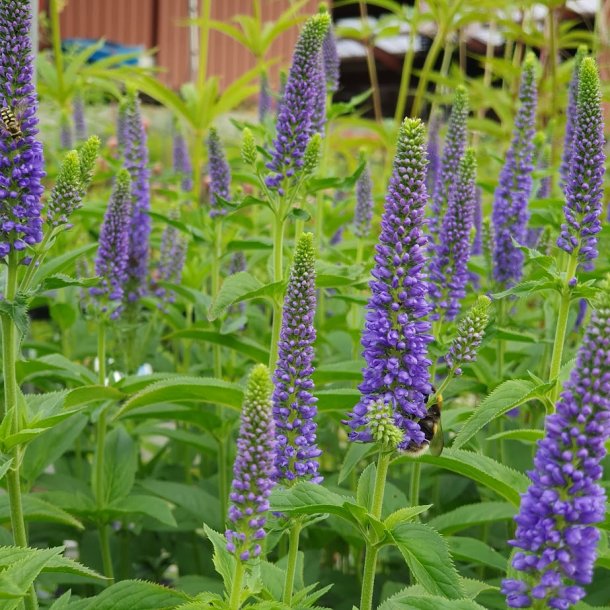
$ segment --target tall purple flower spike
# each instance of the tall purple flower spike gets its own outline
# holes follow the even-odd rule
[[[370,404],[381,400],[392,408],[396,425],[405,433],[398,449],[406,447],[412,442],[420,446],[424,441],[424,435],[416,421],[426,415],[426,396],[431,393],[427,348],[432,339],[430,332],[431,324],[425,319],[431,310],[427,300],[428,287],[424,270],[427,239],[423,232],[425,208],[428,200],[426,190],[425,127],[419,119],[406,119],[400,129],[394,166],[386,197],[379,241],[377,246],[364,332],[362,337],[363,353],[366,364],[360,386],[361,399],[348,416],[349,437],[352,441],[373,442],[373,437],[369,421]]]
[[[438,242],[438,235],[447,206],[451,188],[457,178],[459,163],[464,153],[467,140],[467,120],[469,112],[469,102],[466,87],[460,86],[456,90],[441,159],[436,169],[432,168],[436,173],[430,208],[431,212],[428,225],[431,238],[431,245]],[[433,159],[433,163],[437,163],[437,159]]]
[[[0,258],[4,258],[12,251],[18,253],[41,241],[43,236],[41,212],[42,208],[41,199],[43,188],[41,181],[45,174],[42,145],[36,138],[38,131],[38,120],[37,116],[38,102],[33,80],[34,62],[29,34],[31,23],[29,0],[4,0],[0,4],[0,106],[4,114],[0,123],[0,152],[2,159],[0,166]]]
[[[234,477],[230,494],[230,505],[228,515],[230,524],[225,533],[228,551],[244,562],[261,554],[261,542],[265,535],[264,527],[269,509],[268,498],[274,485],[273,477],[275,441],[271,402],[271,393],[272,385],[267,367],[259,363],[252,371],[248,380],[242,409],[241,422],[233,471]]]
[[[306,23],[296,45],[289,75],[279,107],[272,159],[267,165],[272,174],[265,180],[269,188],[278,189],[278,194],[283,195],[286,184],[291,182],[302,166],[306,146],[315,129],[313,122],[316,109],[317,89],[316,75],[319,70],[320,52],[324,38],[330,25],[330,18],[328,14],[322,13],[310,17]]]
[[[438,177],[441,164],[440,153],[440,139],[439,132],[441,124],[440,114],[434,114],[429,121],[428,126],[428,134],[427,151],[428,163],[426,185],[428,193],[433,193]]]
[[[132,184],[131,191],[132,196],[131,223],[129,235],[129,257],[127,269],[128,281],[126,288],[126,297],[129,302],[134,302],[146,293],[148,275],[149,243],[151,229],[150,208],[150,170],[148,165],[149,159],[146,132],[142,121],[140,103],[136,94],[130,94],[126,101],[124,111],[125,130],[124,153],[124,166],[129,172]]]
[[[560,168],[561,184],[563,190],[570,177],[570,169],[573,151],[573,142],[578,101],[579,77],[580,69],[582,61],[587,55],[587,48],[583,45],[578,48],[574,61],[574,65],[568,91],[568,105],[566,109],[566,118],[564,144]]]
[[[331,23],[324,38],[322,48],[323,63],[327,87],[329,92],[333,93],[337,91],[339,87],[340,75],[340,57],[339,59],[336,43],[336,39],[333,27]]]
[[[260,80],[259,102],[258,104],[259,122],[264,122],[266,118],[271,111],[273,106],[273,100],[267,75],[262,73]]]
[[[173,165],[174,173],[182,179],[180,183],[182,191],[186,192],[190,192],[193,186],[192,175],[193,170],[191,162],[187,143],[185,138],[181,133],[175,132],[173,140]]]
[[[96,275],[102,278],[100,285],[90,289],[90,294],[96,298],[102,311],[111,313],[111,317],[116,318],[120,314],[128,275],[127,270],[129,246],[131,197],[131,182],[128,170],[122,169],[117,175],[113,190],[101,229],[95,267]],[[113,306],[111,302],[116,302]]]
[[[356,184],[356,202],[354,218],[354,234],[361,239],[366,238],[370,234],[374,203],[372,192],[372,184],[370,170],[368,163],[367,163]]]
[[[533,469],[529,474],[531,482],[521,501],[515,537],[510,543],[518,549],[512,560],[513,571],[502,584],[509,608],[540,607],[567,610],[585,596],[583,586],[591,582],[600,534],[595,525],[604,520],[606,511],[604,490],[597,482],[603,475],[601,461],[606,454],[605,445],[610,436],[610,283],[606,279],[592,313],[575,366],[560,398],[555,413],[547,417],[545,438],[538,442]]]
[[[494,280],[501,286],[510,286],[521,279],[523,264],[523,253],[514,245],[513,240],[525,245],[529,213],[528,204],[532,186],[533,157],[537,92],[535,76],[536,58],[531,52],[525,60],[522,73],[519,95],[520,106],[517,112],[511,144],[505,156],[505,163],[501,172],[498,186],[495,191],[492,216],[494,234],[493,269]]]
[[[87,137],[87,129],[85,115],[85,103],[81,94],[75,94],[72,104],[74,129],[76,140],[80,142],[84,141]]]
[[[574,136],[572,144],[572,156],[568,181],[565,186],[566,202],[564,206],[565,221],[562,225],[557,245],[569,254],[576,256],[579,262],[586,264],[598,256],[596,235],[600,232],[605,164],[603,121],[600,102],[601,98],[599,77],[595,61],[591,58],[583,58],[580,69],[577,110],[574,122]]]
[[[473,225],[476,200],[476,161],[474,149],[467,149],[460,162],[457,179],[451,190],[445,215],[439,235],[439,239],[434,249],[434,255],[430,263],[430,293],[433,298],[435,310],[432,318],[439,319],[443,316],[448,320],[453,320],[460,310],[461,302],[465,296],[469,275],[467,266],[471,251],[470,238]]]
[[[224,149],[217,132],[214,128],[211,128],[207,139],[208,155],[208,171],[210,182],[209,192],[210,192],[210,217],[224,216],[227,212],[220,198],[228,199],[230,195],[231,172],[226,157]]]
[[[313,234],[307,233],[301,236],[298,242],[285,296],[276,370],[274,374],[273,413],[275,424],[277,445],[275,462],[277,480],[287,484],[302,480],[309,480],[318,483],[323,479],[318,473],[318,458],[321,452],[316,443],[316,399],[312,393],[314,386],[312,378],[314,353],[313,345],[316,335],[314,324],[316,301]]]

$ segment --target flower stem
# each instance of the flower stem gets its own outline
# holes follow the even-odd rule
[[[298,554],[300,534],[302,527],[301,522],[297,522],[292,525],[289,534],[289,540],[288,559],[285,578],[283,596],[283,603],[291,607]]]
[[[418,460],[413,463],[413,465],[410,486],[410,494],[409,498],[411,506],[415,506],[419,505],[420,480],[421,478],[421,464]]]
[[[284,226],[284,216],[282,206],[274,213],[273,228],[273,281],[278,282],[282,280],[283,276],[283,248]],[[282,299],[276,295],[273,306],[273,313],[272,332],[270,350],[269,369],[273,372],[277,360],[279,339],[281,327],[282,305]]]
[[[61,46],[60,17],[59,0],[51,0],[50,4],[51,30],[52,42],[55,66],[57,75],[57,90],[60,104],[63,108],[65,102],[64,98],[64,79],[63,54]]]
[[[244,574],[244,566],[240,559],[236,559],[229,603],[229,610],[238,610],[241,606],[241,602],[242,586]]]
[[[105,408],[103,408],[98,418],[96,434],[95,488],[95,493],[98,510],[104,509],[104,453],[107,428],[107,417]],[[110,550],[108,525],[102,522],[98,527],[101,554],[102,558],[104,575],[110,580],[109,584],[112,584],[114,577],[112,560]],[[98,374],[99,384],[103,386],[106,385],[106,330],[105,326],[102,322],[98,328]]]
[[[399,127],[403,120],[405,112],[415,52],[415,44],[417,33],[417,29],[419,14],[419,0],[415,0],[413,11],[411,18],[409,36],[409,45],[403,61],[401,79],[395,112],[394,120],[397,128]]]
[[[577,256],[571,255],[568,261],[566,275],[560,301],[554,342],[549,375],[549,381],[556,379],[561,368],[564,345],[567,332],[567,325],[571,298],[570,297],[570,282],[575,276],[578,263]],[[555,404],[558,398],[561,389],[558,381],[551,393],[552,404]]]
[[[497,339],[497,363],[498,379],[500,383],[503,379],[504,371],[505,341],[503,339]],[[497,324],[500,328],[504,322],[505,316],[505,301],[500,298],[497,308]]]
[[[417,117],[420,115],[426,88],[429,80],[429,75],[435,63],[441,48],[445,39],[445,29],[439,25],[439,28],[433,40],[433,42],[427,54],[421,71],[417,88],[411,112],[411,117]]]
[[[379,86],[374,53],[375,47],[373,34],[369,32],[369,27],[367,5],[364,0],[359,0],[359,6],[363,29],[368,33],[365,41],[367,64],[373,99],[374,114],[376,122],[381,123],[383,119]]]
[[[371,610],[372,608],[374,586],[378,553],[380,549],[368,539],[366,546],[366,554],[361,595],[360,610]],[[381,516],[387,473],[390,461],[390,453],[380,452],[377,464],[371,510],[371,515],[379,520]]]
[[[11,318],[6,314],[1,315],[4,389],[5,398],[2,416],[10,418],[10,432],[17,434],[23,414],[19,412],[18,388],[16,376],[17,344],[17,330]],[[10,517],[14,542],[16,546],[27,547],[28,543],[22,503],[20,467],[22,457],[20,445],[16,445],[11,453],[12,463],[7,473],[7,489],[9,497]],[[18,264],[13,251],[8,256],[8,266],[5,293],[5,299],[10,302],[14,300],[16,295]],[[25,610],[38,609],[38,602],[33,585],[24,599]]]

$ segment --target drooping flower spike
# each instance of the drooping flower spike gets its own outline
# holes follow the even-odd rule
[[[310,480],[317,483],[323,479],[318,473],[318,458],[321,452],[317,445],[316,438],[317,425],[315,419],[317,414],[316,399],[312,394],[314,386],[312,378],[314,353],[313,345],[316,335],[314,324],[316,302],[313,234],[305,233],[298,241],[284,301],[282,323],[278,348],[278,358],[274,375],[273,410],[277,443],[275,464],[277,480],[287,485],[299,480]]]
[[[0,152],[3,160],[0,170],[0,258],[4,258],[11,252],[20,252],[43,239],[41,209],[41,199],[43,188],[41,181],[44,176],[44,166],[42,144],[35,138],[38,131],[38,100],[33,82],[34,62],[29,34],[31,23],[29,0],[4,0],[0,4]]]
[[[600,232],[605,164],[603,121],[601,109],[601,97],[599,76],[595,62],[592,58],[583,58],[580,68],[577,107],[574,123],[574,134],[572,144],[572,154],[568,180],[564,187],[566,202],[564,207],[565,221],[562,225],[557,245],[569,254],[576,256],[580,263],[586,263],[596,258],[598,254],[596,234]]]
[[[510,543],[518,549],[512,560],[512,571],[502,585],[508,606],[514,608],[549,608],[565,610],[578,603],[586,595],[583,586],[591,582],[600,534],[596,527],[606,516],[606,497],[603,488],[597,483],[604,473],[601,462],[606,453],[605,444],[610,437],[610,282],[606,280],[596,301],[574,368],[557,404],[556,412],[546,418],[546,434],[538,443],[533,470],[529,472],[530,486],[522,496],[515,537]]]
[[[433,298],[435,309],[433,317],[438,319],[443,316],[448,320],[453,320],[460,310],[461,300],[465,297],[469,274],[467,266],[471,249],[470,240],[474,219],[476,200],[476,161],[474,149],[469,148],[460,161],[456,182],[451,189],[445,214],[434,250],[434,255],[430,263],[430,293]]]
[[[210,128],[207,140],[208,154],[208,163],[210,212],[210,217],[224,216],[227,212],[220,198],[228,199],[230,195],[231,174],[229,165],[226,158],[225,151],[216,129]]]
[[[371,293],[362,340],[363,354],[366,364],[363,374],[364,380],[360,385],[361,399],[350,413],[346,422],[350,429],[349,438],[354,441],[370,442],[374,440],[369,419],[370,404],[380,400],[392,409],[395,424],[404,433],[399,448],[405,448],[412,442],[419,445],[424,442],[424,435],[416,421],[426,415],[426,398],[431,392],[427,348],[432,339],[430,332],[431,324],[425,319],[431,310],[427,300],[428,287],[424,271],[427,240],[423,232],[425,208],[427,203],[425,145],[425,128],[419,119],[406,119],[400,129],[394,166],[386,197],[379,241],[376,251],[373,279],[370,284]]]
[[[493,257],[494,261],[494,278],[501,287],[510,286],[521,279],[523,264],[523,253],[514,245],[513,240],[520,244],[525,244],[529,214],[528,203],[532,188],[532,178],[537,91],[536,78],[536,57],[530,52],[524,62],[519,93],[519,108],[516,115],[512,140],[505,157],[505,163],[501,172],[498,186],[495,191],[492,216],[494,241]]]
[[[438,235],[448,203],[451,187],[456,182],[460,160],[464,153],[467,141],[467,120],[469,112],[469,103],[467,89],[460,85],[456,90],[450,116],[441,159],[436,171],[434,189],[432,193],[431,210],[429,221],[429,233],[431,237],[431,243],[438,243]]]
[[[136,93],[130,93],[124,103],[124,167],[128,170],[131,177],[131,193],[132,197],[131,220],[129,239],[128,282],[125,295],[128,301],[133,302],[137,300],[146,293],[148,277],[149,245],[151,228],[150,209],[150,179],[149,158],[146,132],[142,120],[140,102]]]
[[[267,367],[259,363],[252,371],[248,380],[243,403],[240,429],[237,444],[237,454],[235,459],[228,517],[230,525],[225,534],[227,541],[227,550],[244,562],[261,554],[261,542],[265,535],[264,527],[269,507],[268,499],[274,484],[273,478],[275,441],[271,402],[272,385]]]
[[[316,105],[316,75],[320,65],[320,52],[324,38],[330,25],[330,16],[326,13],[320,13],[309,18],[300,35],[295,48],[292,64],[279,107],[276,128],[276,136],[272,153],[272,160],[266,165],[272,174],[266,179],[267,187],[277,189],[281,196],[284,192],[284,186],[292,182],[294,175],[301,169],[307,143],[315,131],[313,122]]]

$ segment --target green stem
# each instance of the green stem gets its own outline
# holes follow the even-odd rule
[[[212,248],[212,280],[211,293],[212,301],[214,301],[218,295],[220,288],[220,261],[222,254],[221,246],[222,242],[222,222],[220,218],[213,219],[214,227],[214,234]],[[222,376],[222,359],[221,346],[214,343],[213,350],[213,362],[214,376],[219,380]]]
[[[282,206],[274,213],[273,226],[273,282],[280,282],[283,278],[283,248],[284,226],[284,216]],[[273,315],[272,332],[270,349],[269,370],[274,371],[278,353],[278,345],[281,327],[282,305],[282,299],[278,296],[275,297],[273,308]]]
[[[229,610],[239,610],[241,603],[242,586],[244,574],[244,567],[242,563],[239,559],[236,559],[231,591],[229,602]]]
[[[502,339],[498,339],[497,344],[497,362],[498,380],[502,382],[504,371],[505,341]],[[502,299],[500,299],[497,306],[497,316],[498,326],[501,327],[504,322],[505,316],[505,301]]]
[[[20,290],[23,292],[27,291],[33,278],[34,274],[39,267],[46,253],[48,243],[50,239],[51,233],[49,230],[45,235],[41,243],[27,268],[26,272],[20,285]]]
[[[97,421],[96,446],[95,477],[95,495],[98,509],[103,509],[105,504],[104,489],[104,453],[107,428],[107,414],[104,406]],[[110,551],[109,532],[107,524],[101,523],[98,527],[100,545],[104,574],[110,581],[108,584],[112,584],[114,577],[112,560]],[[97,347],[98,363],[98,379],[100,385],[106,386],[106,329],[104,323],[100,323],[98,329],[98,343]]]
[[[411,506],[415,506],[419,505],[420,482],[421,476],[421,464],[418,460],[413,463],[413,465],[410,486],[410,494],[409,498]]]
[[[59,96],[60,105],[63,107],[64,103],[64,80],[63,53],[61,47],[61,40],[59,10],[59,0],[51,0],[50,5],[52,43],[54,56],[55,66],[57,74],[57,88]]]
[[[224,435],[218,439],[217,463],[218,471],[218,484],[221,522],[224,526],[227,517],[228,503],[228,478],[227,459],[228,437]]]
[[[300,534],[302,527],[301,523],[297,522],[292,525],[289,534],[289,540],[288,559],[285,578],[283,596],[283,603],[290,607],[291,607],[298,554]]]
[[[198,80],[197,84],[200,95],[207,79],[210,26],[211,6],[212,0],[202,0],[201,4],[200,33],[199,55],[198,76]]]
[[[427,54],[421,71],[413,105],[411,111],[411,117],[417,117],[420,115],[426,88],[429,79],[429,75],[437,58],[446,36],[444,28],[439,27],[432,44]]]
[[[569,282],[575,275],[578,263],[577,256],[571,255],[568,261],[567,269],[558,312],[557,322],[549,375],[549,382],[557,378],[561,368],[564,345],[567,332],[567,325],[571,298]],[[552,391],[551,395],[552,403],[555,404],[560,392],[559,382],[558,381]]]
[[[365,42],[366,49],[367,65],[372,92],[374,112],[376,122],[381,123],[383,119],[382,113],[380,92],[376,67],[374,52],[374,47],[373,36],[369,34]],[[366,0],[359,0],[360,15],[363,23],[363,27],[367,32],[369,28]]]
[[[379,550],[376,544],[371,543],[369,538],[366,545],[366,554],[361,595],[360,610],[372,610],[374,586],[377,562],[377,558]],[[381,516],[386,481],[390,460],[390,454],[386,453],[380,452],[377,464],[371,510],[371,515],[379,520]]]
[[[419,0],[415,0],[415,3],[410,23],[409,40],[409,45],[403,63],[400,86],[397,101],[394,119],[397,128],[399,127],[404,118],[412,70],[415,52],[415,44],[417,32],[417,27],[419,12]]]
[[[10,418],[10,432],[15,433],[19,431],[23,415],[19,410],[18,387],[16,376],[17,346],[17,329],[9,316],[5,314],[1,316],[4,390],[5,397],[2,416]],[[27,547],[28,543],[22,501],[20,468],[22,457],[21,447],[17,445],[11,452],[12,464],[6,476],[9,501],[11,526],[15,545],[21,547]],[[5,292],[5,299],[10,302],[15,300],[17,289],[17,282],[18,264],[14,252],[10,252],[8,259],[8,265]],[[32,584],[24,600],[25,610],[33,610],[38,608],[38,604],[35,590]]]

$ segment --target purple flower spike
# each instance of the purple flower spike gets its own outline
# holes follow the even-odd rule
[[[535,76],[536,58],[531,52],[524,62],[519,93],[520,106],[516,116],[511,144],[505,156],[505,163],[500,175],[498,186],[495,191],[492,216],[494,232],[494,278],[501,287],[510,286],[521,279],[523,265],[523,254],[513,243],[513,238],[520,244],[525,244],[529,214],[528,203],[532,187],[532,179],[537,92]]]
[[[475,229],[475,233],[472,244],[471,251],[471,255],[481,255],[483,252],[483,221],[482,198],[482,193],[481,189],[477,187],[476,190],[476,195],[473,220],[473,224]]]
[[[327,91],[326,74],[325,76],[322,52],[319,51],[317,65],[313,77],[313,81],[314,89],[313,93],[314,99],[313,111],[311,121],[311,127],[312,133],[324,134],[326,119],[326,105]]]
[[[124,294],[124,287],[128,277],[127,269],[129,244],[131,197],[131,180],[128,171],[122,168],[117,175],[113,190],[101,229],[95,267],[96,274],[102,278],[100,285],[90,289],[91,295],[97,298],[103,312],[109,311],[109,301],[122,302]],[[120,306],[111,312],[111,317],[116,318],[120,312]]]
[[[540,607],[564,610],[577,603],[586,594],[582,586],[591,582],[597,546],[600,536],[595,524],[604,520],[606,511],[604,489],[596,483],[604,473],[600,462],[606,454],[605,444],[610,437],[610,281],[603,282],[603,291],[597,299],[574,368],[557,405],[556,412],[546,418],[546,436],[538,443],[533,469],[529,474],[532,483],[522,497],[515,537],[510,543],[519,550],[513,557],[511,578],[504,581],[503,590],[509,607],[521,608]]]
[[[76,94],[73,100],[72,106],[73,114],[73,118],[76,140],[81,142],[87,139],[87,131],[85,115],[85,104],[82,95]]]
[[[186,238],[172,225],[168,224],[165,228],[162,235],[158,268],[158,280],[179,284],[182,277],[182,273],[186,258],[187,246]],[[168,291],[163,287],[159,287],[156,291],[156,296],[170,303],[175,300],[175,295],[173,291]],[[178,214],[172,213],[170,218],[176,218]]]
[[[210,182],[210,204],[211,208],[210,213],[210,217],[223,216],[227,213],[222,202],[219,198],[228,199],[230,195],[230,191],[231,175],[230,170],[223,147],[217,132],[214,128],[210,128],[209,135],[207,140],[208,152],[208,171]]]
[[[37,107],[38,103],[33,81],[34,60],[29,36],[31,20],[30,14],[31,6],[29,0],[3,0],[0,4],[0,104],[3,114],[0,126],[0,258],[4,258],[12,251],[23,251],[26,246],[38,243],[42,240],[41,196],[43,191],[41,181],[45,174],[42,147],[36,136],[38,129]]]
[[[149,249],[149,241],[151,229],[151,221],[148,213],[150,209],[150,171],[148,165],[148,158],[147,138],[141,115],[140,102],[136,94],[131,94],[127,99],[124,107],[125,117],[124,166],[131,176],[132,192],[131,224],[129,235],[128,283],[126,289],[126,297],[131,302],[137,301],[146,291],[148,271]]]
[[[279,107],[272,159],[267,166],[272,173],[266,180],[268,188],[277,188],[280,195],[284,194],[285,185],[291,182],[302,166],[306,146],[316,127],[313,123],[317,100],[317,76],[320,64],[320,52],[324,38],[330,25],[330,18],[328,14],[322,13],[315,15],[308,19],[297,42],[289,75]]]
[[[428,291],[424,270],[427,239],[423,232],[424,216],[427,199],[426,187],[425,128],[420,119],[406,119],[400,129],[394,166],[386,197],[379,241],[376,247],[375,265],[370,286],[371,291],[362,342],[366,367],[363,372],[364,380],[359,386],[362,396],[346,422],[351,429],[349,436],[352,441],[370,442],[374,440],[368,418],[370,403],[380,400],[392,408],[395,424],[405,433],[399,448],[407,447],[411,442],[421,445],[426,440],[416,420],[426,415],[426,398],[431,392],[428,367],[427,348],[432,339],[430,332],[431,325],[426,319],[431,309],[426,299]]]
[[[259,106],[258,104],[259,122],[263,123],[271,111],[273,104],[273,99],[270,88],[267,75],[263,73],[260,79]]]
[[[439,235],[439,240],[434,249],[434,256],[430,263],[430,291],[435,303],[434,319],[440,319],[442,314],[448,320],[453,320],[459,311],[461,300],[465,297],[469,274],[467,266],[470,255],[470,236],[473,224],[476,201],[476,162],[474,149],[467,149],[460,162],[456,183],[451,189],[446,212]]]
[[[181,133],[175,133],[173,140],[173,165],[174,173],[181,178],[181,189],[185,192],[190,192],[193,186],[192,181],[192,166],[188,149],[187,143],[184,137]]]
[[[67,150],[72,149],[74,144],[73,139],[72,126],[70,120],[67,116],[62,115],[60,129],[60,145],[63,150]]]
[[[265,535],[264,527],[269,507],[268,498],[274,485],[273,479],[275,442],[274,437],[274,427],[270,395],[272,386],[267,367],[259,363],[252,371],[248,380],[242,409],[241,422],[233,471],[234,477],[231,490],[228,517],[231,528],[226,530],[227,550],[243,561],[259,556],[261,551],[261,542]]]
[[[282,323],[278,348],[278,359],[274,376],[273,409],[277,446],[275,463],[277,480],[287,484],[300,480],[310,480],[318,484],[323,479],[318,473],[318,457],[321,452],[316,443],[317,425],[314,418],[317,414],[316,399],[312,394],[314,386],[312,379],[314,351],[313,344],[317,335],[313,324],[315,315],[316,303],[313,234],[307,233],[301,236],[298,242],[284,302]]]
[[[578,49],[574,59],[574,65],[569,86],[568,95],[568,105],[566,109],[566,118],[564,144],[561,166],[560,165],[561,186],[565,193],[565,187],[569,180],[571,162],[573,153],[572,149],[577,111],[579,83],[579,74],[582,61],[587,55],[587,48],[582,44]]]
[[[370,231],[374,205],[372,193],[372,184],[369,165],[367,163],[356,184],[356,203],[354,219],[354,234],[361,239],[368,237]]]
[[[340,57],[339,59],[336,43],[336,39],[333,26],[331,24],[324,38],[322,48],[323,63],[327,87],[329,92],[333,93],[337,91],[339,87],[340,75]]]
[[[431,244],[438,242],[438,235],[448,203],[451,187],[456,182],[459,164],[465,150],[467,138],[467,120],[469,112],[469,104],[467,91],[464,86],[459,86],[456,90],[450,117],[440,165],[436,169],[435,185],[431,202],[431,214],[429,220],[429,231],[431,238]]]
[[[591,58],[583,58],[580,69],[577,110],[574,122],[574,133],[569,178],[565,187],[566,203],[564,207],[565,220],[557,244],[562,250],[577,257],[580,263],[586,263],[596,258],[598,254],[596,234],[600,232],[605,163],[603,121],[600,102],[601,98],[599,77],[595,61]]]
[[[426,185],[428,192],[432,193],[438,178],[441,163],[439,149],[440,151],[440,143],[439,132],[441,124],[440,116],[436,114],[430,119],[429,124],[427,150],[428,163]]]

